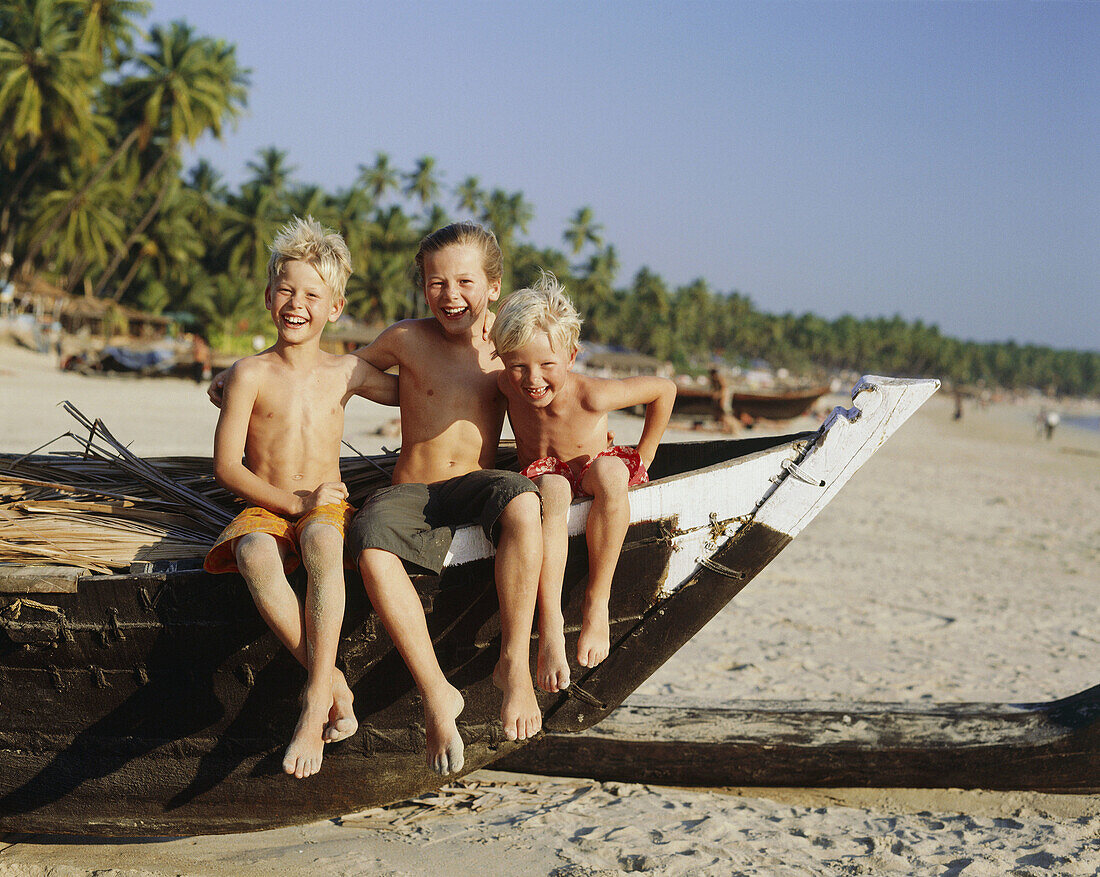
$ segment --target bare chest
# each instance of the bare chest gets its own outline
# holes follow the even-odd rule
[[[513,403],[509,410],[509,416],[516,438],[521,461],[525,463],[551,455],[569,463],[584,464],[607,446],[607,413],[586,411],[580,408],[561,413],[535,410],[521,403]]]
[[[290,375],[268,383],[258,394],[254,404],[249,427],[249,432],[276,438],[282,436],[288,441],[318,441],[342,431],[344,412],[344,388],[331,379],[331,375],[321,372],[301,376]]]

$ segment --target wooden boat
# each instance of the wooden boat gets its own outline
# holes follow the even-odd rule
[[[744,423],[758,420],[779,421],[792,419],[808,413],[816,401],[831,390],[828,384],[801,388],[751,391],[737,388],[716,372],[711,378],[711,384],[704,386],[678,385],[674,409],[674,417],[706,417],[722,422],[728,418]]]
[[[1100,794],[1100,684],[1068,697],[1044,703],[879,703],[744,701],[722,708],[667,707],[656,703],[621,706],[599,725],[579,734],[552,733],[496,762],[493,767],[533,773],[688,786],[752,786],[953,788],[1088,794]]]
[[[295,723],[303,673],[264,627],[240,578],[208,575],[182,559],[145,572],[87,576],[74,569],[14,568],[0,574],[0,826],[8,831],[129,835],[195,834],[253,830],[319,819],[412,797],[445,782],[426,767],[421,709],[412,680],[352,574],[339,660],[356,696],[360,731],[344,742],[328,745],[321,773],[300,782],[281,773],[281,756]],[[868,377],[854,387],[852,408],[836,408],[817,431],[785,436],[663,445],[651,469],[653,482],[630,491],[631,523],[612,586],[612,653],[598,668],[572,668],[574,683],[565,694],[540,695],[547,733],[577,733],[601,721],[730,600],[816,515],[857,469],[938,388],[938,381]],[[466,744],[466,771],[475,770],[519,748],[502,737],[498,694],[490,679],[500,643],[491,546],[476,527],[458,529],[443,574],[417,580],[440,663],[467,700],[459,725]],[[580,500],[571,507],[569,556],[564,593],[568,648],[574,652],[586,571],[584,531],[589,502]]]

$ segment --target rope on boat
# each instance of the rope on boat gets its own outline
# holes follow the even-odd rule
[[[701,556],[696,560],[700,565],[705,567],[724,576],[738,580],[744,579],[745,573],[728,567],[706,556]]]

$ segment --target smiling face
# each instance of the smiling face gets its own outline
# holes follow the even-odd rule
[[[505,377],[517,395],[535,407],[542,408],[549,406],[555,397],[568,385],[571,370],[578,351],[555,350],[547,333],[536,331],[526,345],[500,355],[505,367]]]
[[[497,300],[500,290],[500,281],[491,282],[484,271],[482,254],[475,246],[455,244],[423,256],[424,295],[431,312],[449,335],[471,334],[475,327],[481,327],[489,302]]]
[[[304,261],[290,261],[285,263],[274,283],[265,290],[265,304],[271,313],[281,341],[285,343],[300,344],[318,337],[327,323],[337,320],[343,308],[343,300],[336,301],[332,292],[313,266]]]

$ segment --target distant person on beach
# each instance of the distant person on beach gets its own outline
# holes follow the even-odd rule
[[[1045,407],[1040,410],[1037,423],[1040,432],[1048,440],[1052,439],[1056,428],[1060,423],[1060,416],[1057,411],[1046,409]]]
[[[345,739],[357,730],[350,688],[335,664],[344,609],[344,531],[355,510],[347,502],[348,492],[341,479],[339,458],[346,402],[357,393],[382,404],[397,405],[397,380],[358,357],[322,352],[319,339],[326,324],[337,320],[345,304],[344,291],[352,267],[345,240],[310,218],[293,220],[273,241],[264,300],[278,332],[273,347],[238,361],[224,377],[224,393],[214,441],[214,470],[218,482],[250,504],[220,534],[203,567],[211,573],[241,572],[264,620],[307,671],[300,716],[284,757],[283,770],[301,779],[319,771],[325,743]],[[286,578],[301,563],[308,573],[304,608]]]
[[[648,470],[670,417],[676,395],[676,384],[660,377],[636,377],[619,380],[590,377],[571,371],[577,355],[581,319],[555,277],[545,273],[533,288],[512,292],[499,310],[489,335],[504,366],[497,381],[506,399],[522,472],[536,481],[543,499],[543,558],[538,587],[539,642],[537,680],[540,687],[552,693],[568,687],[571,678],[565,648],[562,591],[568,545],[567,514],[574,497],[593,497],[586,528],[589,573],[576,656],[581,667],[595,667],[607,657],[610,648],[609,603],[612,579],[629,523],[628,487],[648,482]],[[645,423],[637,447],[608,446],[608,412],[645,404]]]
[[[494,569],[500,607],[502,642],[493,680],[503,692],[501,718],[506,738],[523,741],[541,729],[541,715],[532,684],[529,653],[541,552],[540,500],[534,484],[519,473],[494,469],[505,406],[496,386],[500,368],[488,339],[489,303],[499,297],[503,257],[493,233],[466,221],[440,229],[424,237],[415,259],[417,277],[432,316],[395,323],[356,354],[380,369],[399,368],[402,447],[393,472],[393,484],[372,494],[353,521],[348,533],[370,600],[404,659],[424,702],[428,764],[442,775],[462,769],[464,746],[455,723],[465,704],[460,692],[446,679],[435,656],[421,601],[404,566],[439,574],[455,528],[476,521],[497,546]]]

